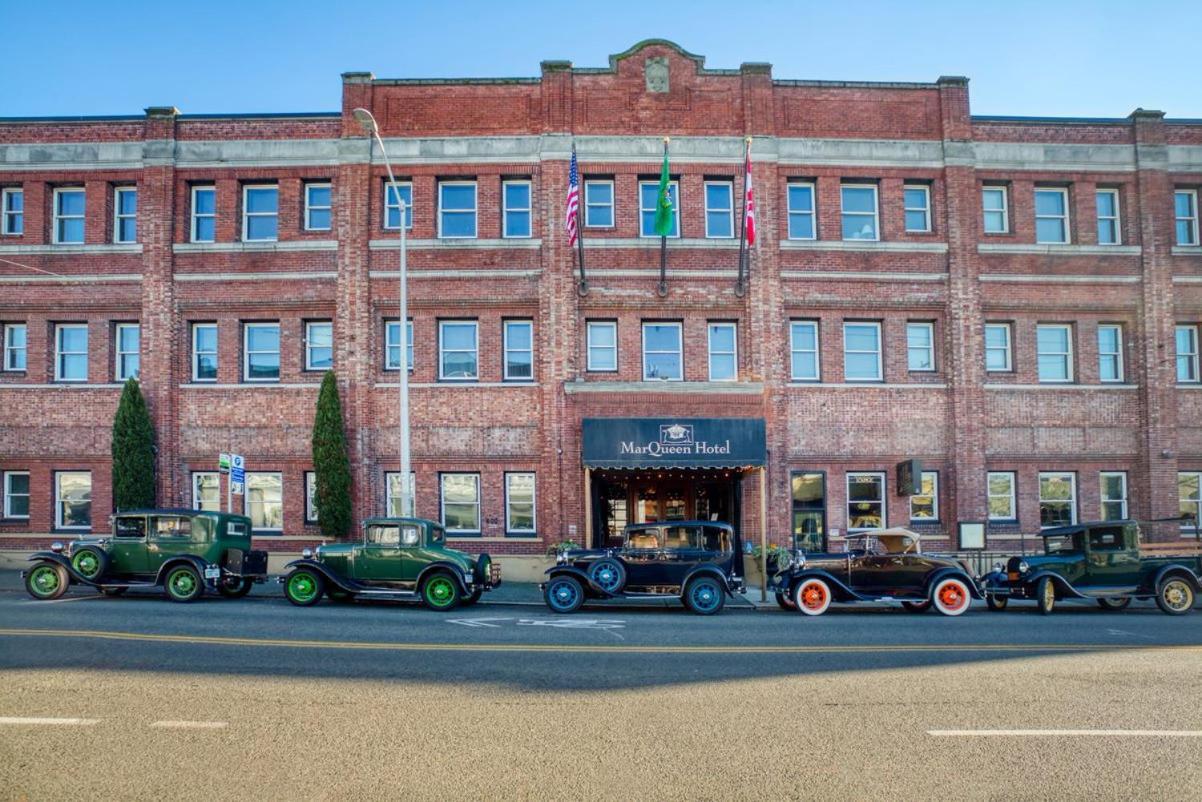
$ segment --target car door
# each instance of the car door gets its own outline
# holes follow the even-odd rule
[[[888,595],[888,569],[892,561],[892,555],[881,553],[880,547],[875,538],[867,537],[863,539],[861,553],[849,555],[849,579],[853,591],[864,596]]]
[[[177,556],[199,553],[199,549],[193,547],[191,518],[174,515],[159,515],[150,517],[150,531],[146,554],[146,567],[149,572],[156,573],[167,560]]]
[[[1101,588],[1111,588],[1132,589],[1138,584],[1140,563],[1138,556],[1138,548],[1127,548],[1125,527],[1121,525],[1100,525],[1089,528],[1086,537],[1087,559],[1087,570],[1084,584]]]
[[[626,585],[630,587],[638,587],[662,584],[669,584],[664,581],[660,564],[660,554],[662,542],[662,533],[659,527],[647,527],[627,531],[625,544],[619,555],[628,569]]]
[[[107,547],[109,556],[111,573],[118,576],[135,576],[147,573],[147,517],[142,515],[117,515],[114,519],[113,536]]]
[[[401,581],[409,585],[415,585],[418,577],[423,569],[437,558],[435,551],[430,548],[434,543],[423,543],[423,527],[415,524],[402,524],[400,536]],[[431,533],[431,539],[438,538],[438,544],[442,542],[441,536],[443,530],[437,530]]]
[[[396,524],[374,524],[366,527],[364,544],[356,551],[354,571],[356,580],[367,583],[388,582],[403,582],[403,569],[402,550],[400,540],[400,526]]]
[[[701,562],[703,551],[699,548],[702,537],[702,527],[695,525],[668,525],[663,528],[663,544],[659,558],[661,584],[680,586],[688,572]]]

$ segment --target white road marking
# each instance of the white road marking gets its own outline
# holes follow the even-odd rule
[[[69,718],[31,717],[0,717],[0,725],[27,726],[91,726],[99,723],[99,719]]]
[[[565,617],[529,619],[521,619],[517,620],[517,626],[539,626],[564,629],[585,629],[608,630],[625,628],[625,622],[620,620],[596,619]]]
[[[488,618],[460,619],[448,619],[448,623],[460,625],[475,628],[499,628],[500,625],[492,622],[513,620],[508,617],[490,617]]]
[[[1105,729],[1047,729],[1043,730],[1027,729],[1016,729],[1000,730],[929,730],[926,734],[936,737],[1157,737],[1202,738],[1202,730],[1127,730]]]
[[[93,596],[67,596],[51,600],[38,600],[32,599],[21,602],[24,605],[40,605],[64,603],[103,599],[104,597],[100,594]]]
[[[153,728],[192,729],[220,729],[228,726],[228,722],[220,721],[197,721],[175,720],[154,721],[149,726]]]

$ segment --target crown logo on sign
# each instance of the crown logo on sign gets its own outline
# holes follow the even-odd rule
[[[679,424],[675,424],[667,427],[666,431],[669,439],[674,440],[683,439],[686,435],[687,431],[685,427]]]

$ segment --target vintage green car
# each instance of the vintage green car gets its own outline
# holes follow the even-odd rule
[[[446,545],[444,528],[437,522],[416,518],[375,518],[364,521],[362,542],[321,545],[315,552],[305,549],[302,559],[289,563],[287,574],[281,578],[287,600],[298,606],[314,605],[326,594],[334,602],[348,602],[358,598],[416,598],[432,609],[443,611],[477,602],[483,593],[500,585],[500,568],[484,553],[475,559]]]
[[[227,598],[238,598],[248,593],[254,583],[266,579],[267,552],[251,550],[251,520],[241,515],[182,509],[147,509],[119,513],[111,517],[112,535],[79,539],[66,545],[55,543],[49,552],[38,552],[28,559],[34,564],[22,573],[28,593],[36,599],[49,600],[61,597],[71,584],[89,585],[106,595],[117,596],[132,588],[161,588],[170,600],[187,603],[201,597],[207,588]]]

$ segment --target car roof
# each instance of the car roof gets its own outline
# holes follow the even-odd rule
[[[1120,520],[1098,521],[1083,522],[1072,525],[1048,528],[1043,530],[1039,533],[1041,537],[1058,536],[1064,536],[1079,533],[1091,528],[1105,526],[1109,527],[1118,526],[1124,526],[1137,523],[1134,519],[1121,519]]]
[[[140,509],[121,510],[113,514],[117,517],[135,515],[175,515],[191,517],[199,516],[233,518],[242,519],[248,516],[228,512],[207,510],[200,510],[185,508],[138,508]]]
[[[733,526],[725,522],[694,520],[683,520],[679,521],[669,521],[651,522],[636,524],[627,524],[625,528],[628,531],[649,528],[657,528],[669,526],[707,526],[716,527],[733,530]]]
[[[412,524],[427,525],[437,527],[441,527],[441,523],[427,519],[423,519],[415,517],[390,517],[383,516],[365,519],[360,526],[365,527],[371,525],[388,525],[403,524],[407,523]]]

